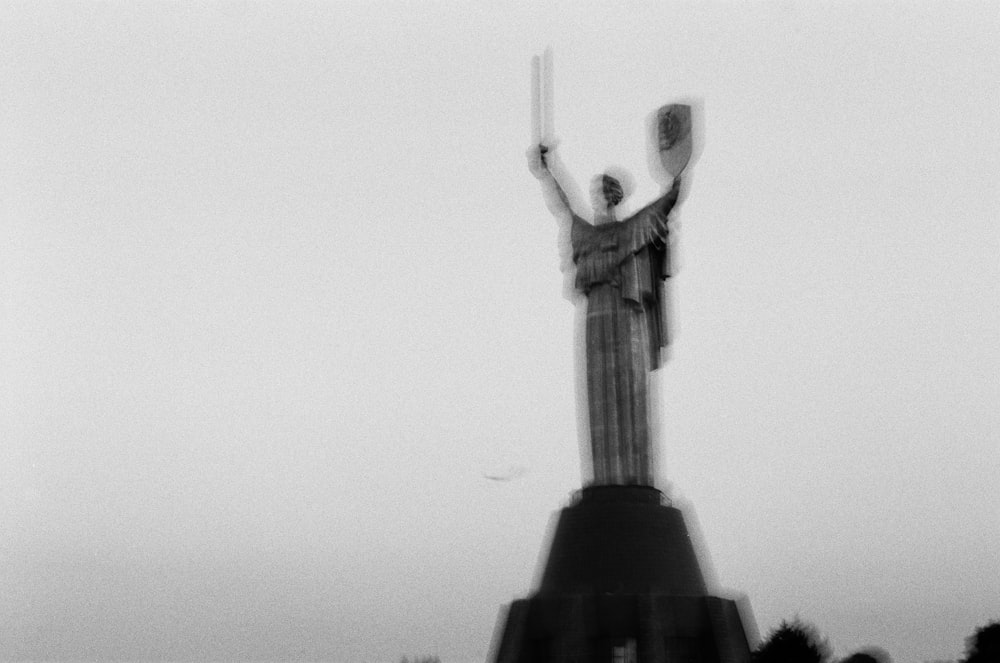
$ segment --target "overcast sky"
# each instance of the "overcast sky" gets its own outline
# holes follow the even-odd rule
[[[687,508],[718,588],[747,596],[761,634],[794,615],[817,624],[840,657],[866,644],[884,647],[898,663],[958,657],[974,628],[1000,616],[1000,187],[1000,14],[991,3],[553,3],[381,3],[376,10],[361,4],[5,3],[0,15],[0,659],[302,660],[396,662],[402,655],[439,654],[445,663],[483,662],[501,605],[530,591],[551,516],[582,482],[574,387],[574,301],[565,288],[557,225],[528,169],[530,57],[551,43],[555,53],[555,121],[563,164],[578,190],[609,164],[628,168],[636,182],[632,210],[658,194],[647,164],[646,119],[662,103],[693,98],[703,107],[701,149],[675,217],[678,272],[671,285],[678,333],[661,374],[660,485]]]

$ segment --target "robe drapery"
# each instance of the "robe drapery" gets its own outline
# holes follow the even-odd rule
[[[592,225],[574,214],[571,235],[574,261],[577,267],[575,286],[587,295],[586,345],[587,388],[594,484],[629,484],[654,485],[649,426],[648,381],[650,372],[658,367],[660,350],[668,342],[661,282],[668,275],[667,216],[676,199],[676,190],[666,195],[624,221]]]

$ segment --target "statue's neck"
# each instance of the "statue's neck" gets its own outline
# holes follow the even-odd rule
[[[595,225],[599,225],[609,223],[613,223],[617,221],[615,209],[610,207],[606,211],[596,211],[594,221]]]

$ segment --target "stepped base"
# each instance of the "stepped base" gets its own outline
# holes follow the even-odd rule
[[[562,510],[539,590],[531,597],[513,602],[506,615],[505,626],[492,658],[497,663],[749,663],[750,649],[736,602],[709,595],[680,510],[662,504],[662,494],[654,488],[634,486],[585,487],[578,501]]]
[[[506,617],[506,626],[494,660],[500,663],[749,663],[750,651],[737,606],[734,601],[711,596],[687,597],[660,595],[607,594],[552,597],[533,597],[512,602]]]

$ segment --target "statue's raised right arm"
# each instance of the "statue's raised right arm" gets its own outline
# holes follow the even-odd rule
[[[547,183],[554,191],[564,211],[575,214],[564,190],[549,168],[548,157],[553,148],[542,143],[531,147],[528,152],[529,169],[539,182]]]

